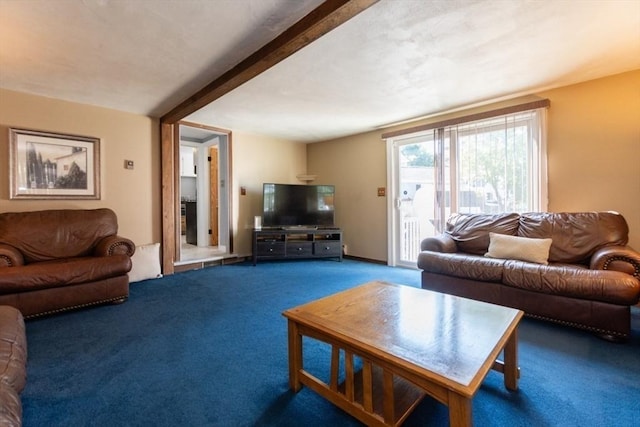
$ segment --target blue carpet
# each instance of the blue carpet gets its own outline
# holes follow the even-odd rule
[[[24,426],[357,426],[361,424],[305,387],[297,395],[288,390],[286,319],[280,314],[288,308],[376,279],[420,287],[420,272],[348,260],[341,263],[330,260],[228,265],[181,273],[159,279],[131,284],[130,300],[122,305],[107,305],[28,321],[28,384],[22,395]],[[610,344],[586,332],[525,318],[519,328],[520,390],[514,393],[505,390],[501,374],[491,371],[473,401],[473,418],[476,426],[637,426],[640,409],[640,309],[633,307],[633,335],[627,344]],[[408,426],[440,426],[449,424],[447,408],[427,397],[404,424]],[[320,376],[328,374],[329,347],[321,343],[305,340],[305,367]]]

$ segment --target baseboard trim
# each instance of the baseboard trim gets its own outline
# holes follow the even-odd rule
[[[343,257],[344,259],[348,259],[358,261],[371,263],[383,265],[387,265],[387,261],[385,260],[377,260],[361,257],[359,257],[351,255],[344,255]]]
[[[215,266],[247,262],[251,261],[253,257],[247,256],[239,256],[237,257],[233,257],[213,260],[187,261],[183,263],[174,265],[174,271],[175,273]],[[386,261],[348,255],[344,255],[342,259],[346,259],[382,265],[387,265]]]
[[[232,256],[222,257],[218,257],[214,259],[202,260],[190,261],[186,261],[179,264],[174,264],[174,271],[175,273],[217,266],[238,263],[246,261],[249,257],[238,257],[234,255]]]

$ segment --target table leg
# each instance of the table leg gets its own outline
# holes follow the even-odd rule
[[[518,389],[518,362],[517,339],[517,328],[513,330],[513,331],[504,348],[504,380],[505,386],[508,390],[515,391]]]
[[[294,392],[298,392],[302,386],[299,375],[300,371],[303,367],[302,362],[302,337],[299,332],[297,323],[291,320],[288,320],[288,334],[289,380],[290,387]]]
[[[470,427],[473,425],[472,418],[472,403],[471,399],[462,396],[450,391],[449,394],[448,404],[449,410],[449,425],[452,427]]]

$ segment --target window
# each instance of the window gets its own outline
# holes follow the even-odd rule
[[[488,213],[542,211],[546,210],[546,150],[544,138],[545,108],[536,108],[502,115],[455,123],[443,123],[429,129],[388,139],[392,146],[392,185],[395,201],[391,212],[395,258],[396,263],[415,263],[421,239],[442,232],[447,219],[453,213]]]
[[[545,111],[535,110],[436,129],[432,132],[435,144],[441,147],[439,163],[442,171],[436,170],[435,176],[443,178],[436,187],[445,193],[435,199],[445,202],[436,203],[436,207],[440,209],[440,217],[445,220],[452,212],[467,213],[485,213],[537,211],[546,209],[546,152],[541,136],[541,116]]]

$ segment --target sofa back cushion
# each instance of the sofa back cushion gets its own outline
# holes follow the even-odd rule
[[[117,234],[117,218],[114,212],[109,209],[104,208],[89,210],[50,210],[26,212],[0,213],[0,242],[13,246],[22,252],[26,263],[45,261],[62,258],[89,256],[98,242],[105,237]]]
[[[445,231],[456,243],[458,251],[478,255],[484,255],[488,250],[490,241],[489,234],[490,232],[508,235],[517,235],[519,223],[519,214],[515,213],[491,214],[463,214],[457,213],[450,216],[447,222]]]
[[[520,224],[517,236],[533,238],[551,238],[552,242],[549,254],[549,262],[558,263],[580,263],[587,264],[590,258],[597,249],[609,245],[626,245],[628,241],[628,226],[623,216],[615,212],[548,213],[535,213],[524,213],[520,217]]]

